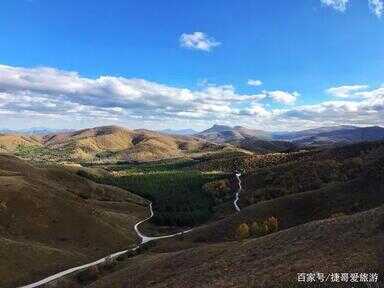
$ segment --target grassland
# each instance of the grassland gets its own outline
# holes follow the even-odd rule
[[[13,156],[0,154],[0,287],[8,288],[35,281],[58,271],[91,261],[117,251],[122,250],[136,243],[137,239],[133,226],[136,222],[148,215],[145,200],[122,189],[115,187],[97,184],[74,174],[61,167],[53,167],[37,168]]]
[[[153,201],[155,210],[154,225],[141,228],[150,234],[165,231],[163,226],[196,226],[194,230],[181,236],[154,242],[149,250],[119,262],[110,270],[97,270],[90,281],[79,283],[75,277],[65,284],[56,287],[91,287],[95,288],[148,287],[207,287],[282,287],[287,283],[294,283],[298,273],[305,271],[337,272],[341,270],[349,272],[381,272],[384,255],[382,247],[383,240],[384,166],[384,143],[364,143],[337,148],[285,154],[249,155],[229,149],[182,158],[145,163],[131,163],[97,164],[90,167],[76,167],[71,170],[102,184],[110,184],[128,190]],[[90,227],[83,240],[75,233],[71,236],[80,248],[74,251],[88,252],[84,246],[87,239],[97,239],[93,246],[101,245],[109,241],[113,246],[117,234],[130,238],[134,215],[140,215],[143,206],[133,206],[125,201],[132,198],[132,194],[118,188],[111,193],[102,189],[110,186],[98,186],[81,177],[74,178],[56,169],[50,169],[42,174],[32,169],[11,169],[12,165],[3,165],[0,169],[0,175],[15,177],[26,174],[24,170],[32,170],[32,179],[43,176],[54,182],[61,196],[70,193],[75,199],[71,206],[60,204],[65,210],[57,208],[57,204],[50,204],[71,222],[80,219]],[[242,179],[243,189],[240,199],[241,212],[233,213],[232,200],[235,187],[230,184],[234,169],[244,168]],[[276,229],[267,233],[254,233],[254,223],[263,223],[272,217],[276,219]],[[58,263],[65,262],[64,256],[79,261],[65,252],[72,250],[65,236],[56,257],[64,260],[49,260]],[[75,208],[78,200],[83,205],[91,205],[84,216]],[[237,231],[245,225],[251,228],[250,233],[239,239]],[[218,206],[232,208],[229,213],[216,214]],[[93,229],[108,231],[98,240]],[[15,223],[28,223],[38,216],[34,216]],[[110,228],[93,223],[93,216]],[[8,214],[5,226],[13,225]],[[85,182],[97,189],[88,189]],[[25,187],[18,187],[19,191],[27,191]],[[88,211],[92,219],[88,219]]]

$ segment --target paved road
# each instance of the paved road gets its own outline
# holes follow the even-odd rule
[[[238,205],[238,203],[241,191],[242,191],[242,187],[241,178],[240,180],[241,173],[236,173],[236,179],[237,177],[239,187],[235,196],[235,199],[233,203],[234,203],[234,206],[237,212],[240,212],[241,209],[240,208]]]
[[[149,206],[150,210],[150,216],[145,219],[140,221],[134,225],[134,229],[138,236],[141,240],[140,244],[135,247],[131,249],[120,251],[93,262],[87,264],[72,268],[66,270],[50,276],[39,281],[34,283],[19,287],[20,288],[34,288],[53,281],[75,272],[94,266],[98,265],[102,263],[115,258],[128,252],[137,250],[143,244],[148,242],[157,240],[162,239],[174,237],[192,231],[192,229],[177,233],[169,235],[156,237],[150,237],[143,234],[139,229],[139,225],[151,219],[154,215],[154,214],[151,202]]]
[[[138,236],[141,240],[140,244],[135,247],[131,249],[120,251],[93,262],[80,266],[72,268],[66,270],[50,276],[39,281],[34,283],[19,287],[20,288],[34,288],[61,278],[72,273],[94,266],[115,258],[119,256],[135,250],[139,249],[141,245],[149,242],[167,238],[171,238],[179,235],[187,233],[192,231],[192,229],[169,235],[155,237],[151,237],[144,234],[139,230],[139,226],[143,223],[150,220],[154,215],[152,204],[151,202],[149,206],[150,212],[150,216],[138,222],[134,225],[134,229]],[[240,211],[238,204],[240,193],[242,190],[241,182],[240,178],[241,174],[236,172],[236,177],[238,181],[239,185],[234,202],[235,210]]]
[[[152,241],[168,238],[170,238],[183,234],[187,233],[193,230],[194,229],[191,229],[177,233],[169,235],[154,237],[146,236],[145,234],[141,233],[138,227],[139,227],[139,225],[151,219],[154,215],[152,204],[151,202],[149,206],[150,208],[150,216],[147,218],[135,224],[134,228],[137,234],[141,239],[141,243],[139,244],[143,244]]]

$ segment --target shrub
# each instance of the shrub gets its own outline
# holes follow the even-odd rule
[[[272,216],[273,217],[270,217],[264,221],[264,225],[265,225],[267,229],[267,233],[273,233],[278,231],[278,222],[277,218]]]
[[[251,232],[253,236],[255,236],[259,237],[263,236],[267,234],[266,226],[262,223],[256,221],[252,224],[251,228]]]
[[[236,238],[240,240],[243,240],[249,237],[250,235],[250,231],[249,226],[245,223],[242,224],[238,226],[236,233]]]
[[[251,227],[251,232],[253,236],[260,237],[268,234],[273,233],[278,231],[278,222],[277,218],[272,216],[263,221],[259,222],[257,221],[253,222],[252,226]]]

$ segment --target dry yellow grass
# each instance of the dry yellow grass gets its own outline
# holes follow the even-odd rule
[[[13,152],[19,145],[30,146],[41,146],[42,144],[39,138],[31,136],[27,136],[14,134],[0,134],[0,152]]]
[[[81,160],[92,160],[98,153],[109,152],[113,153],[113,157],[118,160],[139,161],[150,161],[181,156],[189,152],[205,149],[208,145],[205,141],[190,137],[174,136],[167,135],[152,131],[146,130],[130,130],[125,128],[114,126],[106,126],[72,132],[45,136],[43,140],[46,146],[52,148],[69,149],[73,158]]]
[[[63,168],[58,167],[36,168],[23,161],[9,155],[0,154],[0,287],[12,287],[41,278],[64,269],[102,257],[111,253],[125,249],[136,243],[137,237],[133,229],[134,223],[148,215],[145,200],[124,190],[114,187],[97,184],[76,175]]]
[[[384,219],[384,206],[355,215],[334,219],[330,219],[312,222],[263,237],[239,242],[229,242],[214,244],[202,244],[198,247],[167,253],[154,253],[138,256],[128,261],[116,272],[102,278],[87,287],[92,288],[150,287],[155,288],[193,288],[197,287],[206,288],[218,287],[223,288],[241,287],[246,288],[258,287],[263,288],[288,287],[288,283],[297,283],[297,273],[305,273],[318,272],[325,273],[356,272],[360,273],[369,272],[383,273],[382,261],[384,256],[382,244],[384,239],[383,223]]]

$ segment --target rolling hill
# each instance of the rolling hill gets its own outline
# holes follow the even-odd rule
[[[82,264],[88,261],[97,259],[110,253],[125,249],[136,242],[136,236],[132,225],[147,214],[146,200],[119,188],[97,184],[76,175],[63,168],[55,167],[37,168],[13,156],[0,154],[0,286],[10,288],[28,281],[35,280],[77,264]]]
[[[42,146],[42,143],[40,138],[35,136],[30,136],[18,134],[6,133],[8,134],[0,134],[0,152],[14,152],[17,148],[19,145],[26,146]]]
[[[273,139],[275,139],[285,141],[290,141],[299,140],[301,139],[313,137],[319,134],[324,133],[331,133],[337,131],[343,130],[347,131],[357,129],[355,128],[359,128],[355,126],[342,125],[338,126],[322,127],[316,128],[303,130],[288,132],[274,132],[273,135]]]
[[[147,164],[114,164],[113,168],[124,176],[123,169],[128,169],[122,187],[135,190],[146,185],[149,192],[167,196],[162,200],[154,198],[155,214],[161,215],[161,210],[171,212],[173,200],[186,200],[189,204],[172,216],[178,219],[183,213],[192,214],[191,205],[201,204],[203,197],[214,196],[216,216],[185,234],[155,242],[139,252],[113,262],[110,268],[91,269],[79,274],[89,276],[87,282],[80,282],[78,273],[52,284],[61,287],[119,288],[124,287],[224,287],[297,287],[297,273],[317,271],[322,273],[347,272],[382,272],[384,229],[384,141],[361,143],[303,152],[251,155],[235,153],[209,154],[197,159],[180,162],[162,162]],[[98,184],[77,176],[65,169],[55,167],[37,168],[9,155],[0,156],[2,181],[1,213],[16,212],[0,215],[2,243],[7,252],[3,258],[11,263],[10,268],[0,270],[5,275],[11,275],[15,282],[5,282],[7,288],[21,279],[34,279],[68,265],[80,262],[132,242],[135,238],[131,228],[134,220],[145,215],[143,208],[144,200],[124,190]],[[211,164],[214,160],[216,164],[243,165],[240,203],[241,211],[236,213],[233,207],[234,180],[213,176],[224,169]],[[201,195],[193,189],[193,197],[188,200],[185,187],[192,187],[192,178],[188,175],[201,168],[205,169],[204,177],[210,177],[212,182],[203,183],[205,188]],[[275,216],[277,229],[259,235],[254,226],[255,221],[260,223]],[[155,221],[145,228],[153,234],[168,227],[155,225]],[[238,230],[243,224],[251,228],[247,235],[239,241]],[[38,254],[37,266],[31,267],[17,260],[25,256],[30,264]],[[84,174],[94,173],[107,177],[106,170],[86,170]],[[16,266],[21,268],[22,273],[12,274]],[[118,186],[115,173],[110,183]],[[20,246],[28,250],[21,257]],[[10,202],[11,197],[19,197]],[[82,229],[72,229],[76,225]],[[170,169],[172,173],[163,173]]]
[[[214,125],[214,126],[202,132],[195,134],[195,136],[216,143],[228,143],[240,148],[248,150],[259,154],[277,152],[285,152],[308,148],[323,147],[337,145],[342,145],[361,142],[384,140],[384,128],[378,126],[368,127],[360,127],[343,125],[339,126],[323,127],[292,132],[270,132],[245,128],[240,126],[233,127],[221,125]]]
[[[296,132],[293,132],[285,134],[278,134],[274,135],[274,139],[286,141],[290,141],[301,147],[320,146],[339,145],[362,142],[369,141],[376,141],[384,139],[384,128],[378,126],[366,127],[344,126],[337,126],[335,127],[325,127],[317,129],[313,129]]]
[[[235,143],[245,139],[252,138],[256,138],[265,140],[266,139],[270,139],[271,137],[270,133],[266,132],[267,131],[250,129],[241,126],[237,126],[233,127],[221,125],[215,125],[210,128],[199,133],[195,134],[195,136],[203,139],[217,143]]]
[[[105,126],[76,131],[59,133],[44,135],[39,142],[37,141],[30,143],[23,139],[33,139],[35,138],[19,135],[11,136],[19,140],[11,141],[10,136],[4,134],[3,139],[5,147],[12,147],[13,150],[8,149],[3,151],[14,151],[17,146],[34,146],[33,148],[27,149],[22,149],[18,155],[24,158],[36,160],[40,158],[47,160],[47,155],[57,161],[63,161],[67,160],[76,161],[149,161],[186,156],[190,153],[209,151],[220,149],[219,146],[194,137],[169,135],[147,130],[131,130],[116,126]]]
[[[89,288],[154,287],[160,288],[171,287],[220,287],[224,288],[241,287],[302,287],[297,282],[297,273],[309,273],[313,271],[327,274],[339,271],[365,273],[370,272],[383,273],[384,249],[382,245],[384,238],[384,142],[371,142],[355,144],[315,151],[283,158],[276,162],[271,155],[261,155],[256,159],[261,163],[249,167],[242,176],[243,190],[240,196],[241,212],[235,213],[231,197],[223,199],[231,205],[233,213],[225,213],[209,222],[196,228],[192,231],[176,238],[160,240],[149,247],[149,251],[118,262],[111,271],[98,275],[84,286]],[[260,235],[253,229],[255,221],[260,223],[272,216],[277,219],[278,231]],[[245,224],[251,227],[250,234],[240,241],[238,237],[238,228]],[[63,287],[79,287],[76,278],[68,279]],[[228,193],[219,193],[226,197]]]
[[[274,152],[284,152],[296,149],[296,145],[287,141],[272,140],[272,134],[268,132],[261,130],[250,129],[240,126],[233,127],[221,125],[214,125],[214,126],[206,130],[196,134],[195,136],[205,140],[220,144],[230,144],[236,147],[250,151],[259,154],[264,154]]]
[[[139,255],[126,262],[117,270],[87,286],[91,288],[110,288],[133,287],[176,288],[183,287],[188,288],[201,287],[205,288],[218,287],[224,288],[241,287],[247,288],[252,287],[274,288],[279,287],[303,287],[297,281],[297,273],[311,273],[306,271],[315,271],[327,275],[336,271],[361,271],[378,273],[383,271],[382,263],[384,252],[381,244],[384,239],[383,223],[384,219],[384,206],[354,215],[311,222],[262,237],[239,242],[238,241],[213,244],[207,244],[183,250]]]

